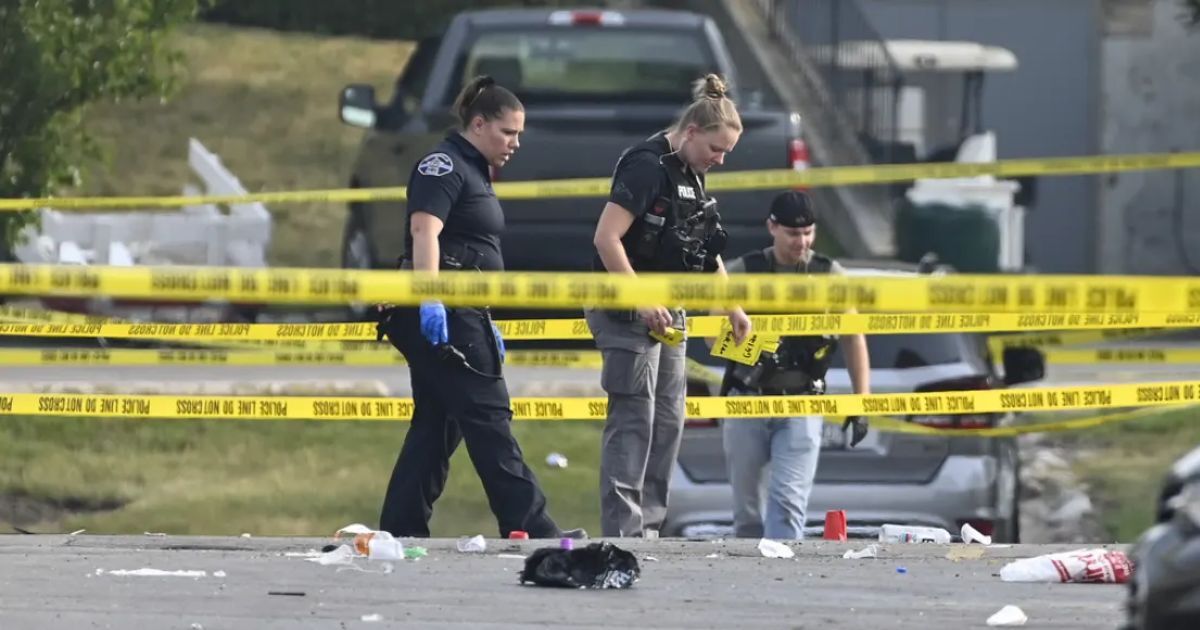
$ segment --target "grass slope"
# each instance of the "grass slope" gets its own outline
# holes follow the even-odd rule
[[[412,43],[286,33],[197,23],[181,31],[176,42],[188,59],[180,92],[167,102],[126,102],[92,109],[86,123],[108,154],[104,162],[86,165],[84,186],[71,194],[120,195],[175,195],[193,177],[187,164],[187,138],[195,137],[216,154],[250,191],[344,188],[363,132],[342,124],[337,117],[337,92],[350,82],[374,84],[381,99],[390,98],[391,86],[412,52]],[[276,266],[339,266],[345,209],[343,204],[306,204],[272,205],[275,229],[268,261]]]
[[[71,505],[122,504],[118,509],[61,515],[48,521],[23,525],[38,532],[66,532],[85,527],[90,533],[135,534],[147,531],[213,535],[325,535],[352,521],[377,526],[380,503],[408,424],[391,422],[141,421],[53,418],[12,418],[0,423],[0,495],[18,496]],[[598,530],[598,480],[599,423],[518,423],[514,425],[528,461],[548,494],[551,513],[564,526]],[[447,490],[435,508],[433,534],[440,536],[475,534],[496,535],[496,526],[464,446],[454,456]],[[551,452],[562,453],[571,461],[567,469],[550,468],[543,462]]]

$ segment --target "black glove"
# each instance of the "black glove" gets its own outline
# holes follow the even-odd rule
[[[860,416],[850,416],[845,419],[842,429],[844,433],[848,429],[852,428],[849,445],[853,447],[860,443],[867,435],[869,428],[868,420],[864,417]]]

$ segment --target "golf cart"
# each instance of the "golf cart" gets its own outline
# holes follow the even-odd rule
[[[855,119],[862,122],[858,136],[875,163],[961,162],[984,163],[997,161],[997,135],[983,124],[983,89],[987,74],[1013,71],[1019,66],[1015,55],[1008,49],[971,42],[910,40],[845,41],[838,46],[838,67],[857,72],[856,85],[848,88],[844,103]],[[991,176],[950,179],[924,179],[892,185],[891,192],[897,206],[897,248],[902,258],[916,260],[931,250],[962,271],[1015,271],[1024,267],[1023,227],[1025,207],[1033,201],[1033,179],[999,180]],[[980,239],[963,237],[966,230]],[[965,212],[946,212],[947,207]],[[881,55],[890,62],[880,64]]]

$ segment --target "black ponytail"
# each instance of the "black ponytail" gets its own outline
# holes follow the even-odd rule
[[[501,116],[504,110],[523,111],[523,106],[519,99],[509,90],[497,84],[494,79],[485,74],[474,78],[462,89],[455,100],[453,110],[459,120],[461,129],[465,129],[476,116],[481,116],[486,120],[493,120]]]

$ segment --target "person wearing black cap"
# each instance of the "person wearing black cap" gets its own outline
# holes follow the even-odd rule
[[[762,418],[724,420],[723,442],[734,501],[734,523],[736,536],[775,539],[803,539],[808,499],[812,488],[821,447],[821,417]],[[785,337],[776,352],[764,352],[756,365],[750,366],[730,361],[722,385],[722,395],[819,395],[825,393],[824,375],[840,341],[834,336]],[[817,211],[808,194],[791,190],[774,198],[766,223],[774,244],[728,262],[729,273],[845,273],[837,262],[812,250],[817,228]],[[854,393],[869,393],[869,357],[864,335],[845,335],[841,341]],[[867,435],[866,419],[851,416],[842,428],[851,432],[850,445],[855,446]],[[769,480],[764,497],[763,473],[769,466]]]

